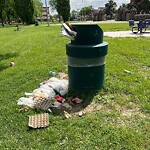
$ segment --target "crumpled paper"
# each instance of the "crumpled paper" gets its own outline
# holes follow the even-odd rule
[[[77,32],[76,32],[71,29],[69,24],[67,23],[63,23],[61,29],[61,34],[70,38],[72,39],[70,40],[75,40],[75,38],[77,34]]]

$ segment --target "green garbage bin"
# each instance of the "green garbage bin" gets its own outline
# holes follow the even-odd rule
[[[108,48],[108,44],[107,42],[103,42],[103,32],[101,28],[96,24],[72,24],[72,26],[77,33],[75,39],[70,42],[66,44],[66,52],[67,56],[68,72],[69,84],[69,88],[73,90],[85,91],[94,90],[98,90],[103,87],[104,82],[105,62],[105,57],[107,54]]]
[[[39,21],[37,20],[35,20],[35,26],[39,26]]]

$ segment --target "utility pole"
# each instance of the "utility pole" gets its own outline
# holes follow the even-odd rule
[[[47,0],[45,0],[46,11],[47,19],[48,26],[49,26],[49,22],[48,9],[47,4]]]
[[[82,14],[81,21],[83,21],[83,0],[82,1]]]

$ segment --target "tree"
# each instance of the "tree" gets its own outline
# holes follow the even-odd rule
[[[2,23],[3,28],[4,26],[3,20],[4,22],[3,17],[3,13],[5,6],[5,0],[0,0],[0,19]]]
[[[57,11],[59,16],[59,20],[60,20],[60,16],[64,17],[63,18],[64,23],[65,22],[69,20],[70,14],[70,0],[49,0],[49,3],[52,9],[52,10],[56,10]]]
[[[89,7],[84,7],[80,10],[80,14],[84,14],[89,15],[91,14],[92,6],[87,6]]]
[[[113,12],[114,13],[116,10],[117,4],[115,4],[117,3],[112,0],[109,0],[108,3],[105,4],[105,13],[106,15],[110,15],[112,19]]]
[[[41,1],[39,0],[33,0],[34,10],[34,14],[35,18],[36,18],[42,15],[43,5]]]
[[[148,0],[143,0],[139,1],[135,3],[134,4],[135,8],[136,8],[138,13],[142,12],[143,10],[143,12],[148,14],[150,10],[150,1]]]
[[[129,10],[136,9],[138,14],[142,12],[143,10],[143,12],[148,14],[150,11],[150,1],[148,0],[136,0],[133,2],[128,4],[127,7]]]
[[[34,14],[34,8],[33,1],[31,0],[14,0],[15,8],[15,10],[20,19],[24,22],[22,23],[31,24],[33,22]]]
[[[11,24],[11,20],[15,18],[16,16],[14,8],[14,0],[5,0],[5,6],[3,14],[6,21],[8,21],[8,24]]]
[[[63,17],[63,21],[65,22],[69,20],[70,14],[70,0],[62,0],[64,1],[61,0],[57,0],[57,10],[58,14],[59,14]]]
[[[57,10],[57,0],[49,0],[49,5],[50,3],[51,9],[54,10],[52,11]]]

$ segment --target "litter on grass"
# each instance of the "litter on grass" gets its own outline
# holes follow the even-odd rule
[[[25,111],[25,112],[29,110],[29,107],[34,109],[38,109],[49,112],[52,112],[51,108],[56,108],[58,112],[63,112],[64,115],[67,119],[72,117],[73,116],[69,113],[72,112],[74,112],[74,108],[79,106],[80,103],[82,103],[82,99],[81,99],[77,97],[69,97],[64,98],[65,96],[68,92],[68,80],[63,78],[61,79],[54,77],[50,78],[50,79],[40,83],[40,86],[34,90],[32,91],[34,92],[30,93],[25,92],[25,96],[27,97],[23,97],[19,98],[18,103],[18,105],[25,105],[24,107],[20,109],[20,113],[21,111]],[[29,119],[29,127],[35,128],[39,128],[47,126],[37,124],[38,122],[42,122],[41,119],[45,115],[41,116],[37,115],[35,116],[30,116]]]
[[[77,34],[77,32],[73,31],[72,27],[70,27],[72,26],[68,24],[70,23],[63,23],[61,29],[61,34],[68,37],[72,40],[75,40],[75,38]]]
[[[61,97],[68,93],[68,80],[63,79],[61,80],[54,77],[53,77],[48,80],[41,83],[40,82],[40,87],[32,91],[34,92],[30,93],[26,93],[25,91],[25,95],[28,97],[23,97],[19,98],[18,103],[18,105],[25,105],[29,107],[34,108],[40,109],[47,110],[51,107],[59,107],[65,100],[65,99]],[[59,96],[60,94],[62,96]],[[57,95],[58,93],[59,95]]]
[[[15,65],[15,63],[11,61],[9,64],[10,67],[14,67]]]
[[[45,114],[41,114],[30,116],[29,117],[28,126],[32,128],[43,128],[49,126],[49,114],[47,113],[43,113]]]

